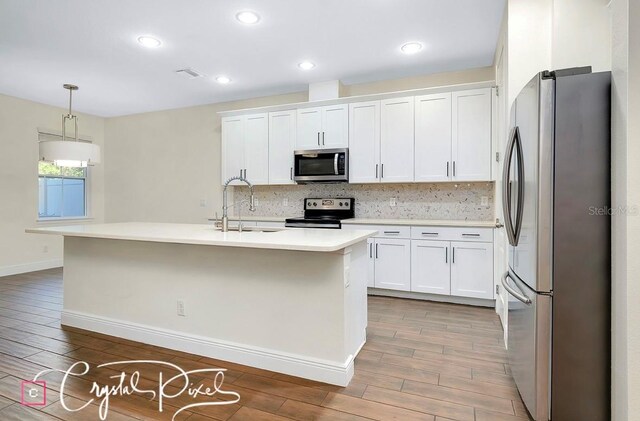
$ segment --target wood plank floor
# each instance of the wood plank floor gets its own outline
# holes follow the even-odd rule
[[[227,420],[415,420],[512,421],[528,419],[511,377],[501,339],[503,332],[494,310],[455,305],[381,297],[369,297],[369,324],[366,344],[356,360],[355,375],[348,387],[343,388],[235,364],[71,328],[60,327],[60,314],[62,303],[62,270],[53,269],[0,278],[0,420],[98,420],[98,401],[78,412],[66,412],[59,400],[62,373],[47,374],[47,406],[29,407],[20,404],[20,381],[32,379],[35,373],[48,368],[67,369],[74,361],[87,361],[93,365],[111,361],[151,358],[175,363],[184,369],[211,368],[227,368],[223,389],[238,392],[242,398],[238,404],[194,408],[180,413],[176,419],[194,421]],[[190,397],[171,400],[162,413],[157,412],[158,402],[141,393],[125,397],[113,397],[109,403],[108,420],[156,419],[169,420],[178,408],[193,402]],[[114,385],[113,376],[120,372],[104,368],[66,381],[64,397],[68,406],[78,407],[89,398],[92,381]],[[159,369],[143,365],[126,367],[127,372],[140,371],[139,387],[157,388]]]

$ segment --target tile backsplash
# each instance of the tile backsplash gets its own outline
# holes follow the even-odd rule
[[[256,210],[250,215],[259,216],[301,216],[303,212],[303,200],[308,197],[354,197],[356,203],[355,214],[356,218],[370,218],[393,219],[398,218],[490,221],[494,219],[494,182],[482,182],[480,183],[449,183],[381,184],[322,184],[275,186],[256,186],[254,192],[257,201]],[[248,187],[234,187],[234,201],[249,199]],[[239,203],[241,215],[249,215],[248,202]],[[482,197],[487,197],[487,205],[482,206]],[[397,206],[390,206],[390,201],[395,198]]]

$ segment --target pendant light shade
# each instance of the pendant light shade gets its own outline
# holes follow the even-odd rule
[[[52,162],[55,166],[72,167],[85,167],[94,165],[100,163],[100,147],[90,142],[82,141],[78,140],[78,117],[72,114],[72,92],[79,89],[76,85],[66,84],[62,86],[69,91],[69,111],[67,115],[63,115],[62,120],[62,140],[39,141],[39,158],[41,161]],[[73,140],[67,140],[66,133],[66,120],[73,120],[75,124],[75,135]]]
[[[39,154],[40,160],[50,162],[57,166],[72,167],[85,167],[100,163],[100,149],[98,145],[82,141],[41,141],[39,144]]]

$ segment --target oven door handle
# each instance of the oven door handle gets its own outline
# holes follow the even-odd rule
[[[339,175],[338,165],[339,155],[340,155],[339,153],[335,153],[334,158],[334,171],[335,175]]]

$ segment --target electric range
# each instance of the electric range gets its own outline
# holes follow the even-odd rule
[[[341,220],[345,219],[354,218],[355,198],[308,198],[304,200],[304,217],[300,218],[288,218],[285,222],[285,227],[304,228],[316,228],[337,229],[341,229]]]

